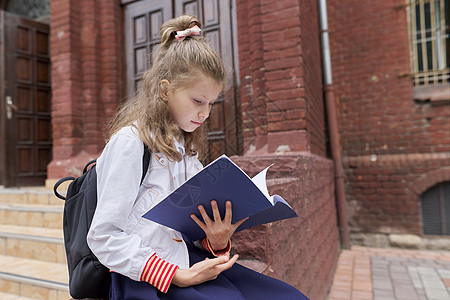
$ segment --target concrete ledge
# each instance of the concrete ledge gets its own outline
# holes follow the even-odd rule
[[[352,233],[351,236],[352,244],[369,247],[383,248],[387,248],[391,247],[395,248],[410,249],[428,250],[439,251],[450,251],[450,237],[438,236],[421,236],[409,234],[381,234],[359,233]]]

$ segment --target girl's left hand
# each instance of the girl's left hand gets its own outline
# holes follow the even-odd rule
[[[202,217],[204,222],[201,221],[196,215],[192,214],[191,217],[197,224],[206,234],[210,244],[214,251],[222,250],[226,248],[231,237],[235,231],[242,223],[248,219],[248,218],[239,221],[234,224],[231,224],[232,216],[231,202],[226,200],[226,210],[224,219],[222,221],[216,200],[212,200],[211,205],[213,213],[214,220],[210,219],[203,206],[200,204],[198,208]]]

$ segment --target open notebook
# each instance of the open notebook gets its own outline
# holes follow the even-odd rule
[[[225,201],[230,200],[232,204],[232,224],[249,216],[249,219],[238,227],[237,231],[267,223],[298,216],[286,201],[280,196],[276,195],[270,196],[267,189],[266,180],[266,174],[270,166],[251,178],[224,154],[176,189],[158,204],[143,215],[143,217],[176,230],[195,240],[205,237],[203,230],[191,219],[190,214],[196,214],[202,220],[198,208],[199,204],[203,205],[206,211],[213,221],[210,201],[216,199],[222,218],[225,214]]]

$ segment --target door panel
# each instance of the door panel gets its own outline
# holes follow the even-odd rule
[[[144,71],[151,65],[152,55],[158,47],[159,41],[159,29],[161,25],[172,17],[172,5],[171,1],[146,0],[132,3],[125,6],[125,36],[127,68],[127,91],[129,95],[133,94],[135,90],[139,87]]]
[[[51,122],[50,111],[51,103],[49,45],[49,26],[19,17],[15,15],[1,11],[3,23],[2,23],[3,57],[5,64],[2,75],[5,79],[6,84],[1,96],[3,108],[1,116],[1,124],[5,129],[5,133],[2,137],[1,151],[6,154],[2,157],[3,161],[0,165],[3,174],[2,183],[7,186],[44,185],[47,176],[46,167],[51,159]],[[8,106],[4,101],[9,98],[12,104]]]

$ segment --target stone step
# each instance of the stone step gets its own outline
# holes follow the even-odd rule
[[[0,293],[0,299],[5,300],[33,300],[33,298],[26,297],[20,296],[16,294],[9,294],[1,292]]]
[[[32,226],[37,227],[61,229],[62,227],[63,202],[61,204],[55,205],[34,204],[0,203],[0,223],[3,224],[23,226]]]
[[[37,187],[15,188],[8,188],[0,187],[0,203],[28,204],[56,205],[60,205],[65,202],[54,195],[53,190],[43,187]],[[64,190],[61,190],[60,193],[64,194]]]
[[[66,257],[64,247],[63,233],[61,229],[24,226],[10,225],[0,224],[0,255],[7,255],[50,262],[62,263],[66,264]]]
[[[57,300],[62,299],[70,299],[68,288],[68,274],[66,264],[39,261],[37,260],[13,257],[12,256],[0,255],[0,292],[35,299]]]

